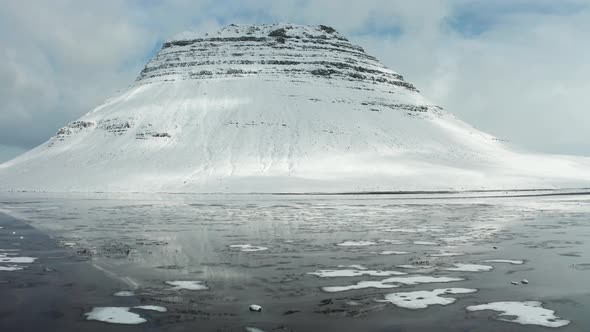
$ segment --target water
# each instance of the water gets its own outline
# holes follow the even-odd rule
[[[167,307],[168,311],[148,319],[145,326],[168,330],[199,326],[205,329],[243,330],[247,325],[264,330],[296,330],[455,331],[534,331],[544,328],[534,325],[524,325],[496,320],[496,313],[490,311],[466,312],[468,306],[499,301],[540,301],[557,316],[571,321],[562,331],[580,331],[589,327],[590,289],[586,286],[590,272],[590,196],[580,195],[547,197],[461,198],[442,195],[337,196],[203,195],[169,195],[113,194],[72,195],[17,193],[0,196],[0,209],[25,220],[108,276],[121,282],[121,289],[105,289],[105,293],[131,289],[142,303]],[[332,293],[326,292],[321,287],[356,285],[359,281],[381,281],[388,276],[323,277],[307,274],[318,270],[359,270],[340,266],[361,265],[366,269],[405,272],[401,277],[424,276],[462,278],[461,282],[413,284],[388,283],[399,287],[386,289],[369,288]],[[390,293],[451,288],[477,289],[474,293],[441,296],[456,298],[454,303],[412,310],[381,301]],[[165,281],[202,281],[208,290],[177,290]],[[456,263],[494,266],[488,272],[446,271]],[[483,262],[492,259],[524,260],[522,265]],[[121,299],[103,300],[102,306],[115,306]],[[250,304],[262,305],[263,312],[249,312]],[[408,269],[398,265],[414,265],[420,269]],[[89,312],[96,303],[89,303],[85,311]],[[388,251],[409,253],[382,255]],[[89,321],[85,324],[105,324]]]

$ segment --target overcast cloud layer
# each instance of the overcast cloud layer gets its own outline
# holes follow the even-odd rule
[[[283,22],[330,25],[417,86],[425,96],[478,128],[530,150],[555,153],[590,155],[590,45],[587,41],[590,33],[590,1],[573,0],[467,1],[462,0],[404,1],[378,0],[353,1],[319,0],[308,1],[248,0],[191,1],[187,0],[160,1],[121,0],[101,1],[53,0],[25,1],[0,2],[0,152],[0,162],[47,140],[62,126],[86,113],[116,92],[131,84],[146,62],[159,48],[163,40],[184,30],[209,31],[230,23],[262,23]]]

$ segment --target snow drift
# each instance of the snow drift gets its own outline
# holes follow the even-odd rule
[[[149,61],[135,82],[129,89],[59,130],[56,135],[40,146],[0,166],[0,186],[1,190],[156,192],[332,192],[590,187],[590,158],[528,154],[516,151],[494,137],[473,128],[423,97],[415,87],[329,26],[269,25],[230,25],[211,35],[195,36],[184,34],[165,43],[155,57]]]

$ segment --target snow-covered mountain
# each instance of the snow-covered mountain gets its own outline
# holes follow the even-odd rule
[[[230,25],[211,35],[197,36],[183,34],[165,43],[156,56],[149,61],[135,82],[129,89],[61,129],[47,142],[15,159],[0,165],[0,189],[5,190],[185,192],[315,192],[535,188],[560,187],[590,187],[590,158],[525,154],[515,151],[494,137],[473,128],[423,97],[415,87],[329,26],[269,25]]]

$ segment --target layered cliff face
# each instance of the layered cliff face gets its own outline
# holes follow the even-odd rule
[[[590,162],[582,158],[533,155],[513,152],[496,139],[471,127],[422,97],[414,86],[328,26],[271,25],[230,25],[211,35],[195,36],[185,34],[166,42],[156,56],[150,60],[128,91],[109,100],[83,117],[59,130],[55,137],[32,151],[0,166],[0,188],[8,190],[192,192],[317,192],[564,187],[590,186]]]

